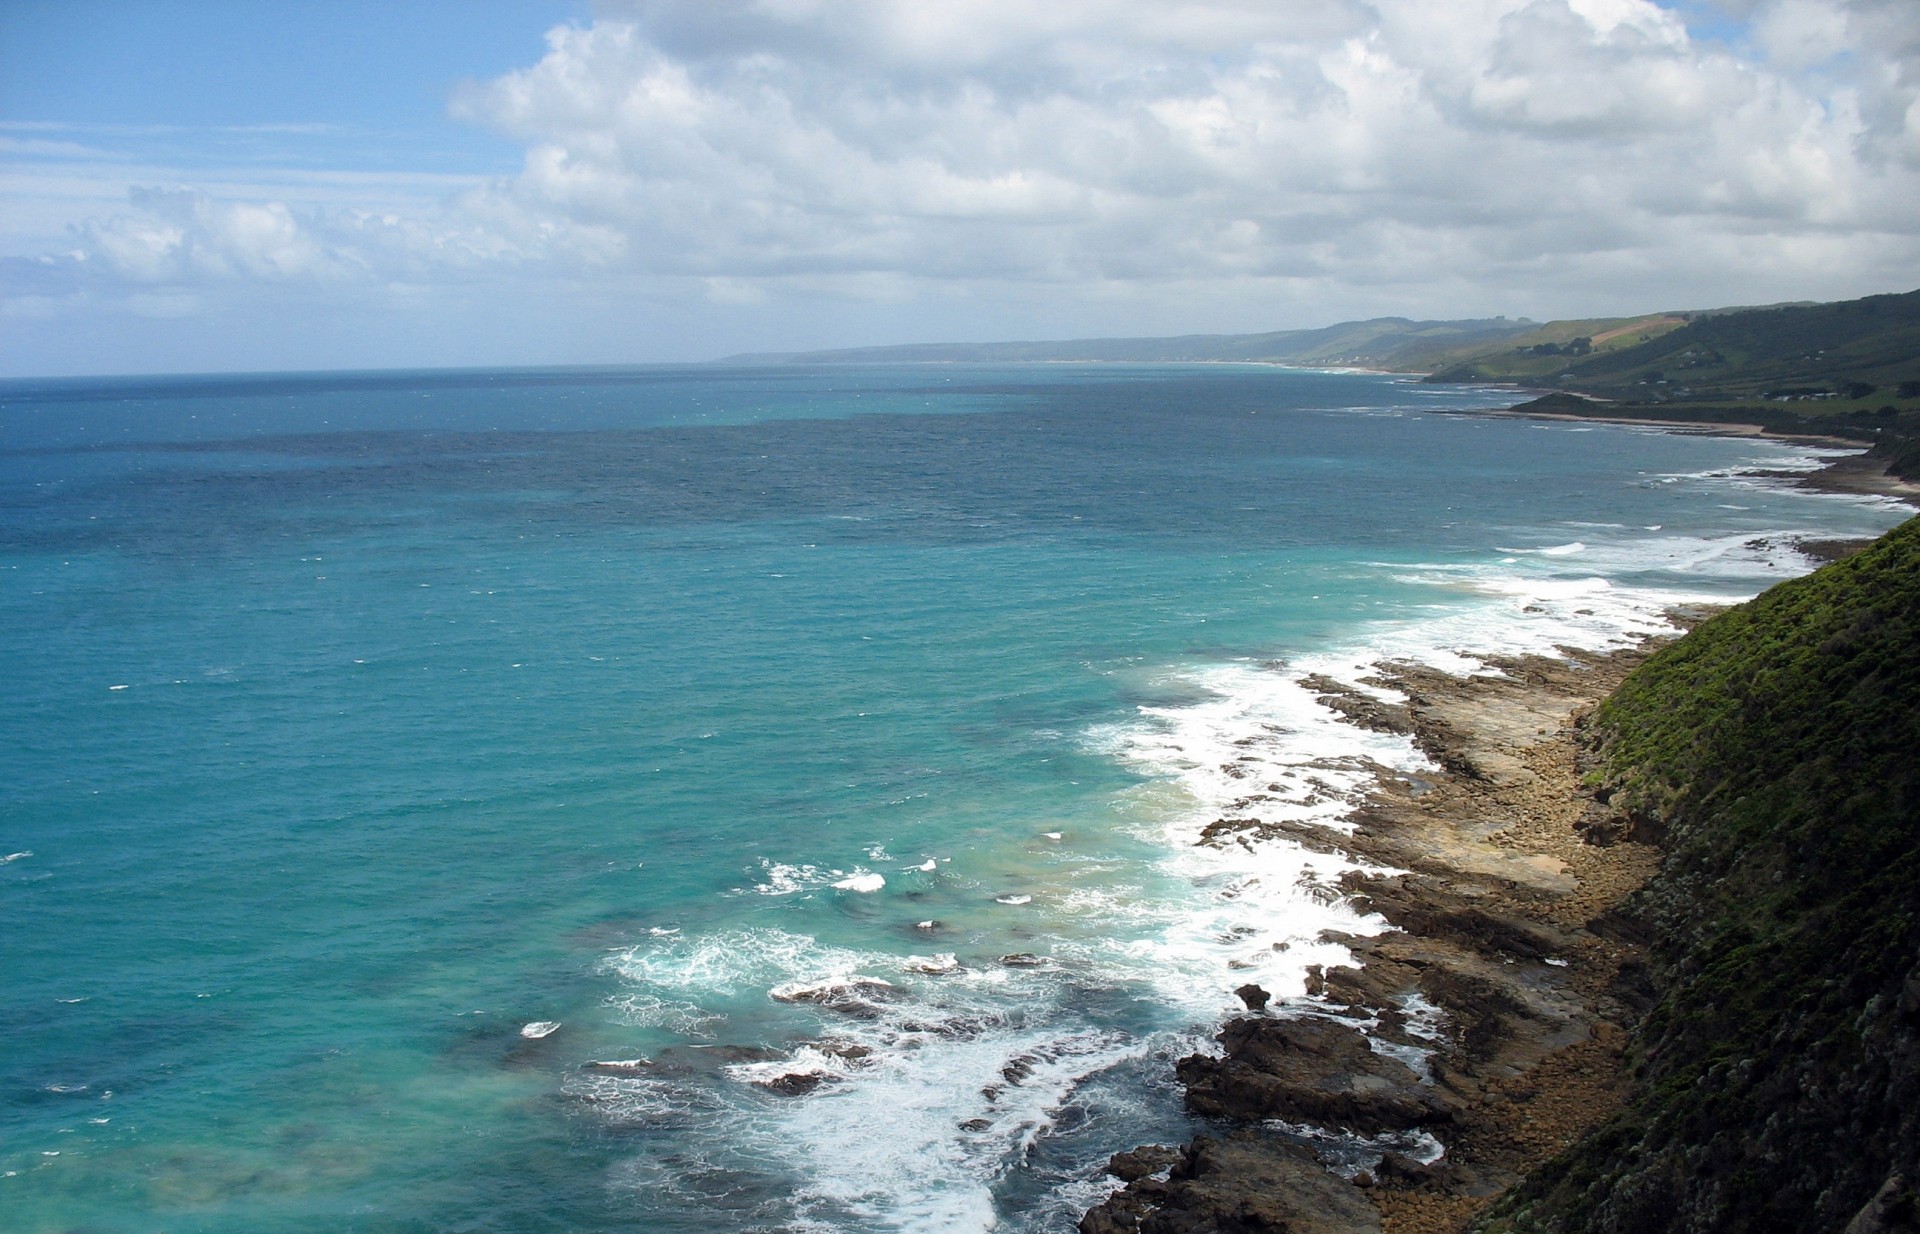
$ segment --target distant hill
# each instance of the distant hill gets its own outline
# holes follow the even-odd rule
[[[1920,291],[1825,304],[1799,304],[1666,315],[1640,320],[1610,334],[1568,336],[1568,327],[1598,323],[1550,323],[1533,334],[1456,352],[1424,379],[1433,382],[1507,381],[1558,390],[1516,410],[1586,413],[1653,420],[1757,423],[1772,431],[1832,435],[1870,443],[1897,476],[1920,479]]]
[[[722,364],[850,364],[934,362],[1261,362],[1313,367],[1364,367],[1409,372],[1432,372],[1436,357],[1477,354],[1506,340],[1538,330],[1538,323],[1503,318],[1449,321],[1418,321],[1393,316],[1314,329],[1248,334],[957,344],[920,344],[794,353],[757,353],[728,357]]]
[[[1920,383],[1920,291],[1834,303],[1663,315],[1575,339],[1568,329],[1597,323],[1553,323],[1537,332],[1540,340],[1562,343],[1557,349],[1537,347],[1533,335],[1457,353],[1428,377],[1435,382],[1527,380],[1621,401],[1715,403],[1763,401],[1860,403],[1901,397],[1901,386]]]
[[[738,355],[721,364],[853,364],[935,362],[1258,362],[1304,367],[1351,367],[1420,374],[1437,383],[1507,383],[1555,392],[1537,411],[1599,411],[1584,400],[1602,400],[1606,415],[1645,419],[1757,423],[1775,431],[1825,434],[1867,442],[1902,476],[1920,479],[1920,290],[1842,302],[1659,312],[1634,317],[1578,319],[1540,323],[1506,318],[1422,321],[1393,317],[1268,333],[962,344],[918,344],[825,351]]]
[[[733,364],[801,364],[951,362],[1260,362],[1313,367],[1352,366],[1422,374],[1431,382],[1534,384],[1629,403],[1743,404],[1752,402],[1857,404],[1920,399],[1920,291],[1836,303],[1659,312],[1632,317],[1559,320],[1542,324],[1524,319],[1415,320],[1388,316],[1312,329],[1259,333],[979,343],[930,343],[805,352],[742,354],[719,362]]]
[[[1695,314],[1679,312],[1663,312],[1628,318],[1573,319],[1546,323],[1524,334],[1497,341],[1493,346],[1469,344],[1435,352],[1422,367],[1435,381],[1545,383],[1557,378],[1570,364],[1631,349],[1686,326]]]

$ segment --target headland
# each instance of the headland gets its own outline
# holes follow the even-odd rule
[[[1385,665],[1365,685],[1389,687],[1401,702],[1329,681],[1308,683],[1352,723],[1409,735],[1440,769],[1417,778],[1381,771],[1351,834],[1246,816],[1219,820],[1203,842],[1222,845],[1279,835],[1356,861],[1341,890],[1394,927],[1374,937],[1344,938],[1354,964],[1311,973],[1306,998],[1275,1004],[1256,986],[1240,990],[1248,1012],[1222,1027],[1219,1051],[1180,1062],[1189,1107],[1218,1125],[1180,1150],[1145,1148],[1116,1156],[1110,1170],[1127,1185],[1084,1217],[1083,1234],[1285,1231],[1333,1234],[1842,1228],[1860,1234],[1912,1229],[1920,1067],[1920,963],[1914,945],[1917,784],[1910,763],[1920,665],[1920,521],[1911,521],[1858,552],[1723,613],[1675,612],[1691,633],[1616,652],[1490,661],[1491,675],[1455,676],[1425,667]]]

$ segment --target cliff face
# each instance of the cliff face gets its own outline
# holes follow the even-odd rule
[[[1853,1234],[1920,1228],[1920,730],[1920,519],[1911,520],[1863,552],[1717,616],[1649,660],[1590,718],[1585,777],[1615,828],[1662,844],[1661,870],[1603,929],[1649,945],[1649,1009],[1633,1034],[1636,1093],[1624,1111],[1532,1175],[1477,1224],[1484,1232],[1843,1231]]]

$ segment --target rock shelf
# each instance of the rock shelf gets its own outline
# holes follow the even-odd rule
[[[1624,1045],[1646,997],[1644,946],[1613,912],[1656,871],[1659,850],[1580,788],[1577,720],[1653,650],[1649,645],[1611,653],[1491,661],[1498,674],[1461,677],[1414,665],[1383,665],[1369,682],[1397,690],[1407,701],[1391,704],[1326,678],[1307,681],[1324,703],[1360,726],[1406,734],[1443,770],[1416,781],[1380,768],[1373,794],[1351,820],[1352,833],[1247,815],[1219,820],[1200,842],[1222,845],[1280,837],[1401,873],[1345,876],[1341,891],[1395,927],[1374,937],[1342,937],[1355,963],[1310,974],[1306,999],[1281,1000],[1222,1026],[1222,1055],[1192,1055],[1178,1065],[1190,1110],[1219,1121],[1220,1130],[1179,1150],[1146,1148],[1116,1157],[1111,1172],[1127,1184],[1080,1222],[1083,1234],[1198,1234],[1285,1230],[1332,1234],[1452,1234],[1526,1173],[1615,1112],[1628,1095]],[[1301,1125],[1358,1138],[1424,1132],[1445,1148],[1429,1163],[1390,1148],[1358,1171],[1316,1154]]]

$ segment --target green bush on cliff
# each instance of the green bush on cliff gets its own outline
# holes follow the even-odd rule
[[[1718,616],[1649,660],[1597,711],[1590,724],[1596,789],[1610,802],[1665,834],[1663,869],[1628,909],[1652,938],[1656,1003],[1634,1034],[1637,1094],[1627,1111],[1516,1188],[1480,1225],[1486,1231],[1839,1231],[1875,1196],[1911,1224],[1920,1145],[1920,519],[1914,519],[1860,553]]]

